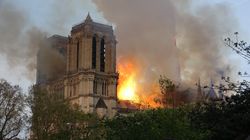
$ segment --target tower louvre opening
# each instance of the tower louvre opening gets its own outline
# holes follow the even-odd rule
[[[100,60],[100,71],[103,72],[105,71],[105,42],[104,38],[102,38],[101,42],[101,46],[100,57],[101,55]]]
[[[96,69],[96,38],[95,35],[92,39],[92,69]]]

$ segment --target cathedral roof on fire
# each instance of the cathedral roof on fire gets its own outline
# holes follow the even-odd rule
[[[107,106],[102,98],[100,98],[97,103],[96,106],[96,108],[106,108],[107,110]]]
[[[134,112],[139,110],[140,108],[140,104],[136,103],[126,100],[122,100],[118,102],[118,104],[117,108],[119,113],[126,113],[124,114]]]

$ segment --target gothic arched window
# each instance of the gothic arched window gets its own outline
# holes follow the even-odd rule
[[[95,69],[96,67],[96,37],[93,37],[92,40],[92,69]]]
[[[104,38],[102,38],[101,43],[100,59],[100,71],[103,72],[105,71],[105,42]]]

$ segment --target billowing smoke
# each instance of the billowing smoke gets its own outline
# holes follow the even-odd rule
[[[13,73],[15,68],[18,71],[22,71],[21,74],[26,78],[32,81],[35,81],[36,65],[36,58],[38,51],[41,46],[45,48],[40,49],[46,54],[46,60],[51,61],[50,66],[46,62],[42,62],[45,70],[49,72],[54,70],[61,69],[60,65],[58,68],[55,67],[62,63],[62,59],[60,54],[53,49],[49,49],[52,47],[44,47],[47,42],[46,38],[52,34],[56,34],[57,33],[62,34],[69,33],[70,27],[66,26],[68,22],[72,22],[72,18],[76,15],[76,11],[75,7],[80,4],[82,5],[84,1],[77,1],[71,2],[67,0],[63,0],[58,3],[58,0],[53,0],[41,2],[41,7],[47,7],[47,13],[43,11],[42,18],[38,11],[37,15],[41,20],[39,21],[45,24],[36,25],[29,12],[11,1],[5,0],[0,0],[0,54],[2,58],[6,58],[8,65]],[[51,72],[52,76],[56,72]],[[44,13],[49,15],[44,15]],[[52,65],[54,67],[50,67]]]
[[[16,67],[21,66],[25,68],[23,72],[28,79],[34,81],[35,77],[36,67],[37,69],[36,62],[36,57],[39,49],[43,51],[44,55],[47,55],[43,58],[46,58],[47,62],[42,61],[44,67],[42,69],[48,70],[52,74],[56,74],[51,72],[58,64],[62,63],[62,58],[58,51],[56,51],[50,47],[46,38],[46,34],[36,27],[27,27],[30,23],[27,15],[20,9],[9,3],[4,0],[0,8],[0,36],[1,34],[0,41],[0,53],[6,57],[9,65],[12,70]],[[51,65],[46,67],[49,61]]]
[[[224,4],[215,4],[208,6],[200,6],[194,5],[192,0],[110,0],[92,0],[96,5],[98,9],[108,21],[116,25],[116,34],[118,42],[118,63],[131,59],[140,67],[140,73],[138,73],[142,78],[137,80],[146,87],[158,81],[159,75],[165,75],[171,79],[178,81],[181,79],[186,82],[193,84],[200,78],[209,81],[208,77],[220,77],[219,73],[226,73],[231,70],[226,58],[226,53],[222,51],[224,48],[222,41],[225,34],[232,33],[231,27],[235,27],[234,19],[230,12],[230,8]],[[29,13],[7,0],[0,0],[0,54],[6,58],[11,68],[20,65],[26,68],[25,74],[34,81],[35,77],[36,59],[37,52],[43,41],[46,36],[59,33],[67,36],[72,25],[82,19],[78,18],[76,22],[74,21],[77,14],[77,10],[81,9],[87,0],[77,0],[73,1],[63,0],[59,2],[56,0],[47,0],[39,3],[46,8],[47,13],[38,15],[42,20],[38,21],[44,23],[37,26],[30,17]],[[58,61],[51,61],[56,63]]]
[[[28,26],[25,26],[29,23],[29,19],[25,15],[21,9],[19,9],[13,5],[5,1],[2,1],[0,5],[0,54],[7,58],[8,64],[9,64],[11,68],[15,68],[17,66],[22,66],[27,68],[29,70],[24,73],[27,77],[28,77],[32,79],[32,72],[34,76],[35,68],[35,59],[36,53],[38,46],[37,47],[37,42],[41,37],[44,34],[35,28],[31,28],[27,30],[23,30]]]
[[[106,19],[116,25],[116,33],[118,41],[118,61],[124,59],[135,58],[138,64],[140,64],[143,70],[141,74],[146,84],[150,84],[158,79],[160,74],[164,74],[171,79],[179,81],[180,77],[183,81],[193,85],[198,81],[199,77],[204,80],[209,81],[210,77],[214,79],[220,77],[217,71],[229,71],[228,63],[226,60],[226,53],[222,54],[223,47],[223,37],[230,32],[231,27],[234,25],[233,18],[229,8],[225,5],[219,4],[208,6],[195,6],[191,0],[180,1],[172,0],[116,0],[93,0]]]
[[[178,15],[176,33],[177,31],[178,44],[180,55],[179,54],[181,64],[183,80],[190,81],[196,80],[200,77],[208,81],[211,79],[216,80],[220,79],[222,73],[230,74],[231,70],[228,60],[228,52],[223,43],[223,37],[228,34],[232,33],[231,29],[236,29],[236,24],[232,15],[230,12],[230,8],[223,4],[219,4],[211,6],[203,6],[196,9],[192,11],[191,7],[182,6],[178,8],[179,13]]]

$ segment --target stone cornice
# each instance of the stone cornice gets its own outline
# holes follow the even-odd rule
[[[78,99],[82,97],[90,97],[101,98],[105,100],[117,100],[117,97],[113,96],[104,96],[96,94],[90,94],[82,95],[83,94],[80,95],[66,98],[69,100],[73,100]]]
[[[79,71],[77,72],[71,73],[67,73],[69,74],[65,75],[65,79],[66,78],[82,75],[94,75],[98,77],[104,77],[108,78],[112,77],[114,78],[118,78],[119,74],[117,73],[113,73],[99,72],[94,71],[96,70],[90,69],[79,69]]]

